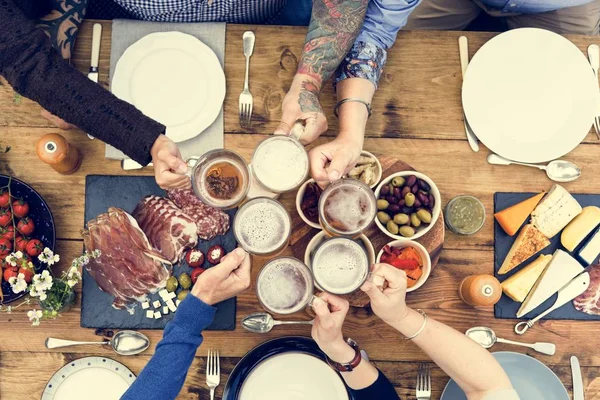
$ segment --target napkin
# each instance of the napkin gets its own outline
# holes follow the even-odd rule
[[[214,51],[222,66],[224,65],[226,23],[163,23],[129,20],[114,20],[112,26],[110,69],[110,82],[112,80],[117,62],[128,47],[143,37],[151,33],[158,32],[178,31],[192,35],[200,40]],[[177,143],[184,159],[193,156],[198,156],[212,149],[223,148],[224,144],[224,134],[223,111],[221,111],[215,122],[199,135],[186,141]],[[105,157],[112,159],[124,159],[128,158],[121,151],[109,145],[106,145]]]

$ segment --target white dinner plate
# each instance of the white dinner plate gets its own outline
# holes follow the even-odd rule
[[[287,352],[268,358],[257,365],[243,383],[239,398],[245,400],[348,400],[348,395],[345,387],[340,377],[322,360],[312,355],[298,352]]]
[[[119,400],[137,377],[126,366],[114,360],[104,357],[85,357],[70,362],[56,372],[47,384],[40,400]]]
[[[222,66],[214,52],[198,39],[193,36],[179,32],[159,32],[150,34],[137,41],[127,49],[117,63],[111,85],[112,92],[118,97],[134,105],[145,114],[166,126],[166,135],[176,142],[181,142],[195,137],[212,124],[220,113],[225,96],[225,77]]]
[[[465,115],[474,132],[484,145],[494,152],[509,159],[522,162],[542,162],[559,158],[574,149],[585,138],[593,122],[599,94],[598,85],[587,58],[575,45],[565,38],[549,31],[535,28],[522,28],[503,33],[493,38],[480,48],[469,64],[463,83],[462,98]]]

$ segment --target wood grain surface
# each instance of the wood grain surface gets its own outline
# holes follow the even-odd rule
[[[491,309],[470,307],[459,301],[456,286],[465,276],[493,272],[493,194],[497,191],[537,191],[550,189],[551,183],[542,172],[518,166],[492,166],[486,163],[487,149],[474,154],[469,148],[464,135],[460,97],[461,79],[457,40],[460,32],[401,32],[392,50],[373,104],[374,114],[368,124],[364,150],[401,159],[436,182],[440,190],[444,204],[454,196],[467,193],[478,197],[484,204],[488,216],[482,230],[472,237],[457,236],[448,231],[438,266],[422,289],[408,295],[408,304],[428,311],[429,315],[461,331],[477,325],[490,326],[504,339],[554,342],[557,346],[556,355],[548,356],[502,344],[495,345],[493,350],[523,351],[547,364],[571,391],[569,359],[572,354],[581,360],[587,399],[600,398],[600,363],[598,323],[582,321],[540,321],[521,339],[513,333],[514,320],[495,320]],[[227,86],[225,105],[225,146],[241,153],[248,161],[255,145],[278,125],[283,97],[295,71],[306,28],[229,25],[227,29],[225,67]],[[150,175],[151,168],[124,173],[118,162],[104,159],[104,144],[97,140],[91,141],[79,131],[62,132],[69,141],[80,149],[84,157],[82,168],[71,176],[59,175],[35,157],[35,142],[42,134],[59,131],[39,116],[40,106],[16,95],[4,80],[0,80],[0,145],[12,145],[10,153],[0,155],[0,173],[13,175],[31,184],[48,202],[57,223],[57,250],[63,258],[58,268],[64,268],[82,249],[79,231],[83,225],[84,182],[87,174]],[[138,374],[151,356],[163,332],[145,331],[153,343],[143,355],[130,357],[116,356],[109,349],[87,346],[48,350],[43,343],[47,336],[79,340],[101,340],[92,330],[80,328],[79,305],[56,320],[44,321],[40,327],[32,328],[26,316],[29,306],[23,305],[10,314],[0,313],[0,398],[4,400],[38,399],[46,382],[55,371],[71,359],[92,355],[113,356]],[[400,340],[399,334],[384,324],[367,308],[353,308],[343,329],[367,351],[374,362],[390,379],[403,399],[414,399],[417,362],[429,360],[413,343]],[[309,329],[299,326],[279,327],[262,336],[245,332],[239,325],[230,332],[207,332],[179,399],[208,399],[204,367],[206,349],[218,348],[222,355],[222,383],[238,360],[253,347],[268,339],[286,335],[310,335]],[[585,142],[565,157],[582,167],[583,175],[578,181],[564,185],[569,191],[580,193],[600,193],[600,144],[590,132]],[[243,80],[242,33],[249,29],[256,32],[256,48],[251,62],[250,85],[255,101],[251,129],[241,130],[237,117],[237,103]],[[87,74],[90,56],[92,21],[85,21],[75,49],[73,65]],[[104,21],[100,60],[100,84],[108,87],[111,24]],[[237,319],[261,310],[252,287],[239,297]],[[321,102],[327,112],[330,129],[325,136],[336,136],[337,123],[331,112],[334,99],[332,91],[325,88]],[[495,34],[467,32],[471,55]],[[448,378],[439,368],[433,368],[433,399],[438,399]],[[568,36],[582,50],[597,41],[596,37]],[[294,208],[294,194],[285,194],[281,199],[288,209]],[[254,277],[266,260],[256,257],[253,264]],[[331,140],[324,136],[317,143]],[[309,315],[294,316],[309,319]]]

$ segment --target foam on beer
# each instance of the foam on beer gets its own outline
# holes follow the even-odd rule
[[[239,210],[234,223],[235,236],[240,243],[241,247],[251,253],[260,254],[266,254],[274,252],[280,249],[288,240],[291,228],[289,216],[279,203],[266,199],[255,199],[245,205]]]
[[[368,273],[369,264],[368,257],[362,246],[350,239],[344,238],[335,238],[324,242],[316,251],[311,263],[315,282],[325,291],[335,294],[347,294],[352,292],[358,288],[364,281]]]
[[[284,192],[299,186],[306,177],[308,170],[308,157],[302,145],[287,137],[274,137],[259,144],[254,153],[252,159],[252,166],[253,172],[258,180],[269,189],[276,192]]]
[[[342,186],[331,192],[325,201],[323,211],[326,218],[326,222],[335,229],[344,232],[357,232],[363,229],[370,224],[373,216],[373,211],[375,206],[367,194],[356,187],[352,186]]]
[[[281,258],[273,261],[263,267],[257,282],[257,293],[259,298],[265,307],[278,314],[287,314],[295,312],[303,308],[307,304],[312,293],[312,287],[311,280],[308,269],[298,261],[290,258]]]

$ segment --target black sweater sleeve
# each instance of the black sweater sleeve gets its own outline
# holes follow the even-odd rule
[[[379,372],[377,380],[370,386],[366,388],[358,390],[349,389],[352,395],[355,400],[398,400],[400,399],[393,386],[386,376],[380,371]]]
[[[37,29],[32,21],[26,18],[20,6],[30,4],[25,0],[0,0],[0,72],[18,93],[35,101],[52,113],[73,124],[90,134],[119,149],[136,161],[144,165],[151,161],[150,150],[157,137],[165,131],[165,127],[144,115],[133,106],[119,99],[68,64],[51,45],[49,40],[43,31]]]

